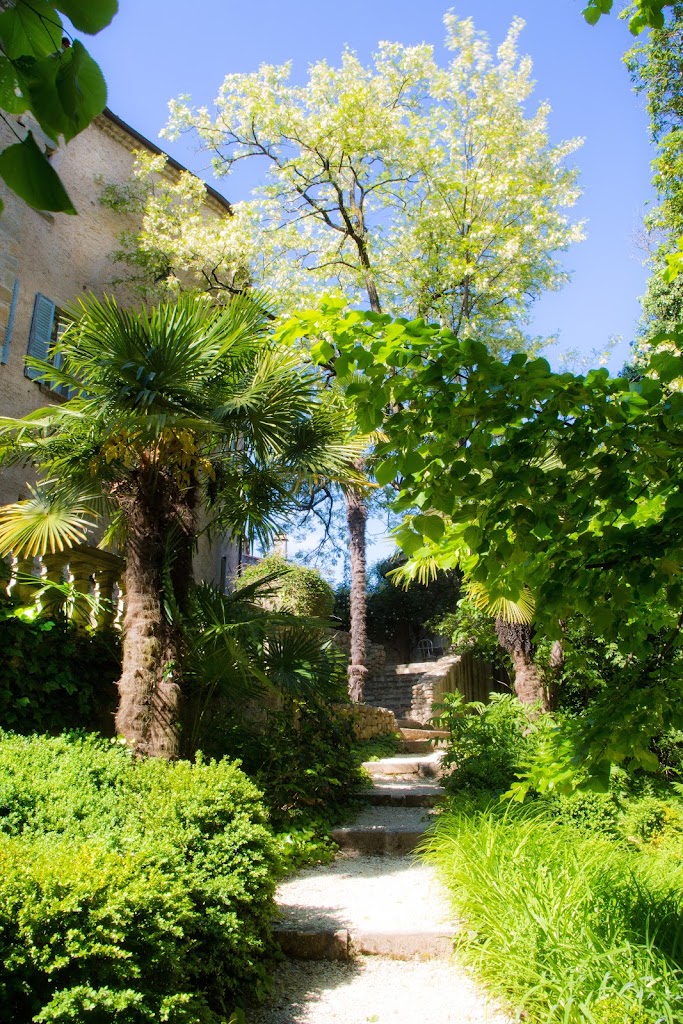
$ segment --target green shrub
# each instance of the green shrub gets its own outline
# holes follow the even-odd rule
[[[394,756],[400,752],[402,748],[401,734],[397,732],[392,734],[377,736],[367,740],[354,740],[353,755],[359,765],[367,761],[374,761]]]
[[[41,618],[31,622],[16,616],[10,605],[0,608],[0,648],[2,655],[0,666],[0,727],[18,732],[58,732],[74,728],[89,728],[112,733],[117,694],[114,682],[120,674],[120,635],[114,630],[87,631],[60,619]]]
[[[260,722],[254,723],[235,715],[230,726],[227,720],[221,741],[225,752],[241,760],[245,771],[256,781],[269,808],[273,827],[289,833],[294,829],[303,829],[312,824],[333,825],[342,818],[349,806],[350,792],[362,785],[363,778],[353,751],[353,734],[350,720],[324,701],[283,699],[280,708],[269,710]]]
[[[454,793],[466,792],[498,795],[507,791],[533,747],[540,719],[532,720],[526,707],[513,695],[492,693],[488,704],[477,702],[466,702],[460,693],[445,694],[443,703],[435,706],[439,712],[433,720],[434,724],[449,731],[450,745],[442,765],[451,772],[445,778],[446,789]]]
[[[426,856],[436,864],[450,890],[456,912],[464,923],[458,938],[459,952],[489,986],[532,1022],[597,1024],[675,1022],[683,1020],[683,869],[657,850],[624,849],[605,836],[587,835],[568,825],[548,820],[540,801],[528,807],[492,807],[481,813],[444,814],[426,848]]]
[[[258,791],[234,763],[134,762],[124,747],[89,737],[25,738],[4,736],[0,742],[0,1013],[0,1022],[26,1024],[30,1021],[111,1021],[215,1024],[229,1016],[236,999],[265,985],[276,853]]]
[[[318,571],[289,561],[278,555],[270,554],[254,565],[244,568],[241,575],[236,581],[237,589],[249,586],[273,574],[278,574],[271,586],[272,593],[268,602],[274,609],[300,616],[327,619],[331,616],[334,606],[334,590]]]

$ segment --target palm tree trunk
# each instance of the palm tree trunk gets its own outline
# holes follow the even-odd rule
[[[120,701],[115,720],[116,729],[131,745],[138,756],[153,756],[173,759],[179,754],[180,688],[179,681],[181,652],[179,634],[165,619],[163,609],[164,579],[163,517],[158,493],[155,500],[147,501],[140,492],[115,495],[125,512],[128,530],[125,577],[126,599],[123,626],[123,657],[122,674],[118,684]]]
[[[365,679],[367,674],[366,661],[367,637],[366,614],[366,531],[367,510],[363,496],[356,489],[350,489],[345,492],[345,497],[349,542],[351,573],[350,598],[350,663],[348,671],[348,687],[351,700],[359,703],[363,701]],[[361,473],[363,469],[363,461],[359,459],[353,468]]]
[[[539,704],[542,710],[548,711],[548,698],[542,674],[534,660],[534,645],[532,639],[531,627],[527,624],[508,622],[498,616],[495,626],[499,642],[512,659],[514,671],[514,686],[516,695],[521,702],[527,704]]]

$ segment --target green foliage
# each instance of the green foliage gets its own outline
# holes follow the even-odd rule
[[[401,561],[393,558],[377,562],[369,576],[366,607],[368,636],[375,643],[386,644],[396,648],[401,661],[408,662],[420,638],[427,632],[440,633],[435,624],[440,615],[449,611],[454,607],[460,592],[460,581],[458,573],[448,572],[439,573],[427,585],[416,580],[404,585],[391,575],[401,566]],[[341,584],[335,592],[335,614],[340,620],[341,628],[349,629],[349,588]]]
[[[103,732],[111,732],[117,695],[114,684],[120,673],[120,634],[113,630],[88,631],[78,628],[64,619],[40,618],[30,622],[16,615],[13,607],[0,605],[0,648],[3,654],[0,669],[0,721],[3,727],[19,733],[56,732],[77,728],[97,729]]]
[[[612,1024],[652,1024],[656,1021],[679,1022],[683,1013],[683,863],[679,852],[659,850],[650,844],[642,853],[636,845],[627,849],[603,835],[548,819],[539,805],[521,809],[513,807],[443,815],[425,853],[438,867],[451,892],[455,911],[464,922],[457,939],[458,952],[491,989],[534,1024]]]
[[[651,138],[657,149],[653,182],[658,202],[646,217],[645,225],[652,238],[651,274],[643,301],[643,316],[636,345],[636,362],[643,361],[651,347],[671,348],[671,343],[661,336],[676,331],[677,326],[683,323],[683,280],[675,278],[674,270],[681,257],[680,251],[675,255],[671,252],[683,234],[683,105],[681,98],[680,81],[683,74],[683,3],[677,0],[672,5],[671,15],[663,26],[651,32],[644,43],[634,46],[627,54],[625,60],[636,90],[646,94]]]
[[[268,604],[276,610],[306,617],[327,619],[331,616],[334,605],[334,590],[317,570],[293,563],[276,554],[270,554],[254,565],[245,567],[235,584],[238,590],[272,576],[271,592],[266,599]]]
[[[509,660],[499,642],[495,630],[494,620],[491,615],[481,611],[473,601],[467,597],[463,597],[458,602],[455,610],[434,618],[427,623],[428,628],[436,634],[450,637],[454,653],[471,653],[478,656],[484,660],[496,664],[504,663],[507,669]]]
[[[68,41],[59,13],[65,13],[76,29],[93,35],[108,25],[118,8],[117,0],[9,0],[0,14],[0,109],[17,116],[29,110],[47,137],[56,143],[62,135],[67,142],[84,129],[105,108],[107,95],[106,85],[100,69],[79,40]],[[30,205],[38,209],[76,213],[60,179],[30,131],[22,138],[14,129],[19,141],[0,152],[0,176],[11,189]]]
[[[355,741],[353,748],[353,753],[359,765],[367,761],[375,761],[394,756],[401,751],[401,738],[400,733],[377,736],[368,740]]]
[[[445,769],[450,771],[445,780],[446,789],[453,793],[467,793],[478,796],[482,793],[492,796],[501,795],[507,791],[532,751],[541,719],[533,719],[529,708],[512,695],[491,693],[488,704],[477,702],[466,703],[459,692],[444,695],[443,703],[434,705],[439,714],[431,720],[435,726],[449,731],[449,748],[442,762]]]
[[[235,756],[243,756],[224,744],[223,734],[239,728],[240,710],[255,703],[275,708],[281,700],[310,700],[317,704],[346,699],[346,666],[343,654],[334,642],[331,632],[311,620],[272,610],[267,607],[280,593],[272,588],[281,578],[272,572],[251,582],[243,581],[239,589],[230,594],[221,594],[213,588],[202,586],[191,591],[190,617],[185,627],[187,650],[186,728],[184,742],[189,754],[201,748],[218,757],[229,751]],[[251,733],[248,715],[244,726]]]
[[[239,757],[245,771],[254,779],[263,792],[275,830],[289,832],[293,829],[308,827],[312,823],[323,828],[339,821],[349,804],[350,795],[363,781],[353,749],[352,723],[327,700],[311,696],[304,700],[285,697],[265,708],[246,705],[242,708],[228,707],[214,717],[214,728],[206,734],[203,749],[212,756]]]
[[[661,29],[665,21],[664,8],[674,6],[674,0],[636,0],[630,8],[629,29],[633,35],[639,35],[645,28]],[[595,25],[602,15],[608,15],[612,10],[614,0],[588,0],[587,5],[582,12],[585,19],[590,25]]]
[[[21,1024],[37,1021],[124,1021],[128,1024],[165,1020],[179,1024],[219,1024],[242,994],[264,989],[276,852],[257,789],[233,763],[134,761],[123,746],[89,737],[23,738],[4,735],[0,742],[0,986],[0,1021]]]
[[[584,755],[597,763],[611,751],[640,758],[653,735],[680,725],[682,682],[679,659],[683,514],[681,493],[683,397],[676,383],[683,374],[683,359],[675,350],[655,353],[646,374],[637,380],[611,379],[605,369],[582,376],[551,372],[548,362],[517,353],[506,362],[493,357],[484,345],[433,325],[353,311],[345,315],[341,303],[331,302],[288,323],[287,332],[329,337],[352,371],[363,364],[363,380],[352,395],[359,427],[384,431],[377,453],[391,459],[402,480],[395,507],[406,515],[395,537],[409,559],[405,573],[426,581],[439,569],[461,568],[469,584],[486,590],[491,600],[518,602],[526,593],[536,606],[536,629],[551,639],[561,636],[560,622],[582,613],[605,643],[615,643],[627,667],[619,679],[619,695],[599,718],[603,737],[594,729]],[[423,522],[426,512],[443,520],[444,534],[435,542]]]

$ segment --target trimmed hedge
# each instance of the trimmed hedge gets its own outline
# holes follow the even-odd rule
[[[62,618],[26,621],[8,604],[0,599],[0,725],[5,729],[27,734],[41,732],[54,734],[74,728],[95,729],[107,735],[114,735],[114,713],[119,699],[115,683],[121,672],[121,635],[115,629],[90,631],[78,627]]]
[[[123,746],[90,737],[0,737],[0,1023],[52,1022],[214,1024],[227,1019],[241,997],[258,991],[266,984],[273,902],[275,849],[258,791],[234,763],[135,762]]]

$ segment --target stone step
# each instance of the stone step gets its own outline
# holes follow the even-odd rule
[[[363,767],[374,779],[394,776],[409,777],[435,778],[439,776],[442,752],[434,752],[425,756],[400,756],[363,763]]]
[[[435,750],[436,744],[435,740],[431,739],[418,739],[414,740],[408,739],[404,739],[401,744],[401,751],[408,754],[415,754],[428,753]]]
[[[331,834],[333,841],[338,844],[342,852],[362,856],[401,856],[412,852],[417,846],[425,830],[397,830],[386,827],[376,826],[361,827],[351,826],[334,829]]]
[[[352,931],[348,929],[330,930],[299,930],[276,927],[274,933],[282,951],[288,957],[299,960],[325,960],[348,961],[360,956],[375,955],[397,960],[424,959],[449,959],[453,951],[454,929],[450,927],[437,928],[427,931]]]
[[[427,828],[435,821],[434,812],[417,807],[410,807],[391,805],[386,805],[382,807],[368,806],[359,813],[352,825],[335,829],[332,833],[332,838],[339,846],[342,852],[359,856],[387,856],[398,857],[411,853],[416,847]]]
[[[438,729],[432,729],[424,726],[412,727],[399,726],[400,732],[404,740],[421,740],[426,739],[437,740],[448,739],[450,734],[448,730]]]
[[[436,807],[446,794],[443,788],[432,785],[415,785],[388,783],[380,784],[359,793],[356,795],[372,806],[416,807],[427,808]]]
[[[407,857],[338,857],[333,863],[303,870],[280,883],[276,897],[279,913],[275,926],[275,933],[285,954],[300,959],[347,960],[358,956],[375,954],[397,959],[416,957],[449,957],[457,925],[453,918],[447,893],[440,884],[433,868]]]

